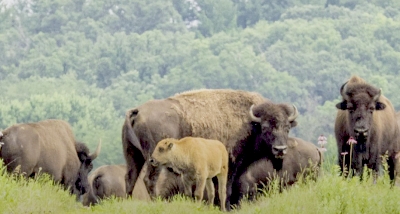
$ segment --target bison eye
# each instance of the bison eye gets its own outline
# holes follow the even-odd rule
[[[160,147],[159,150],[159,151],[161,154],[164,150],[164,148]]]

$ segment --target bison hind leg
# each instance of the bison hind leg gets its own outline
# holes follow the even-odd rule
[[[228,175],[227,171],[224,173],[220,173],[222,174],[217,175],[218,181],[218,192],[220,200],[221,208],[222,211],[226,211],[226,205],[225,207],[227,195],[227,183]]]
[[[208,200],[207,201],[209,205],[213,204],[215,196],[215,191],[214,184],[211,178],[208,178],[206,181],[206,188]]]

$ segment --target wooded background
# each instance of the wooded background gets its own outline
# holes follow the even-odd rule
[[[396,109],[400,109],[400,96],[398,89],[400,66],[400,1],[393,0],[225,0],[22,0],[0,2],[0,130],[20,122],[34,122],[49,118],[65,119],[73,126],[77,139],[88,144],[92,151],[101,138],[104,149],[95,164],[123,163],[121,132],[125,111],[151,99],[161,99],[186,90],[205,88],[228,88],[255,91],[276,102],[295,103],[301,114],[298,119],[299,124],[290,134],[315,143],[320,134],[330,136],[327,155],[334,158],[337,154],[333,137],[333,127],[336,110],[335,105],[339,100],[339,87],[354,73],[383,90],[383,94],[391,100]]]

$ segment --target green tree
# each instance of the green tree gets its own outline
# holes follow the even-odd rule
[[[175,9],[171,1],[153,0],[147,0],[143,1],[139,0],[129,1],[125,0],[107,1],[102,0],[100,1],[91,1],[86,3],[82,9],[84,14],[88,17],[102,23],[107,27],[107,31],[112,34],[116,32],[135,33],[143,33],[146,31],[157,29],[165,31],[170,31],[174,32],[181,31],[185,31],[185,26],[179,13]]]
[[[201,35],[208,37],[219,32],[223,31],[227,31],[233,29],[235,29],[236,25],[236,15],[237,17],[235,6],[231,0],[222,0],[218,1],[208,0],[200,0],[195,2],[197,2],[199,7],[199,11],[197,11],[198,16],[199,24],[197,28]]]
[[[293,6],[292,2],[287,0],[249,0],[251,1],[243,0],[233,0],[233,1],[237,7],[238,12],[237,19],[237,25],[243,28],[250,26],[252,26],[261,20],[274,21],[278,21],[281,15],[288,7]]]

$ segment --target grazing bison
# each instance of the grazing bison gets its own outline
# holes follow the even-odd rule
[[[126,198],[125,178],[126,170],[126,165],[103,165],[98,168],[91,173],[88,178],[89,184],[89,190],[83,197],[83,205],[87,206],[96,204],[100,200],[113,196],[122,198]]]
[[[99,155],[101,144],[99,144],[95,153],[89,155],[89,150],[84,143],[76,142],[70,125],[66,121],[50,119],[34,123],[17,124],[10,127],[3,131],[0,140],[3,144],[0,152],[0,156],[3,160],[8,172],[12,172],[16,170],[22,173],[27,177],[31,177],[40,172],[49,173],[56,182],[63,184],[66,188],[70,188],[71,193],[80,196],[88,190],[88,186],[87,175],[93,166],[92,161]]]
[[[298,114],[297,110],[294,106],[285,104],[274,104],[256,93],[250,92],[220,89],[222,90],[200,90],[181,93],[166,99],[149,101],[136,108],[127,111],[126,118],[122,131],[123,147],[128,169],[126,177],[128,194],[132,192],[133,186],[144,163],[153,151],[158,142],[166,138],[174,138],[179,139],[188,136],[219,140],[225,144],[230,157],[229,173],[227,189],[227,209],[230,209],[230,197],[233,193],[233,199],[238,198],[236,189],[232,194],[232,186],[239,177],[252,162],[267,156],[283,157],[286,151],[286,144],[290,128],[296,125],[295,120]],[[150,195],[154,196],[154,187],[157,182],[157,174],[161,171],[160,167],[149,167],[144,181],[149,191]],[[169,172],[168,179],[180,179],[173,173]],[[232,202],[237,203],[237,199]]]
[[[125,174],[126,176],[126,165],[123,164],[119,165],[105,165],[98,168],[91,173],[88,178],[89,184],[89,188],[88,192],[84,194],[82,202],[84,206],[88,206],[97,204],[101,200],[112,196],[121,198],[125,198],[127,196],[126,191]],[[138,179],[132,194],[132,198],[145,201],[151,200],[143,181],[143,175]]]
[[[318,149],[318,147],[311,143],[298,138],[288,138],[288,147],[286,156],[282,159],[272,159],[266,158],[258,160],[249,166],[247,170],[240,178],[240,184],[241,194],[248,194],[248,199],[252,200],[256,195],[257,191],[268,186],[273,179],[279,179],[279,184],[283,187],[292,185],[301,178],[305,178],[307,176],[311,176],[312,178],[316,178],[318,174],[319,168],[322,162],[322,154]]]
[[[208,201],[211,205],[214,201],[214,197],[215,191],[212,179],[214,177],[218,177],[218,192],[220,197],[221,209],[225,212],[226,192],[226,188],[228,173],[228,154],[224,145],[219,141],[200,138],[186,137],[179,140],[171,138],[161,140],[157,145],[150,159],[150,163],[155,166],[162,165],[172,169],[173,171],[181,176],[184,186],[186,195],[192,196],[192,186],[196,185],[194,193],[196,200],[202,201],[204,190],[207,189]]]
[[[396,119],[396,115],[393,107],[391,103],[385,96],[381,94],[381,90],[369,84],[357,76],[352,76],[349,81],[342,85],[340,91],[343,101],[335,105],[338,109],[335,124],[335,133],[338,149],[338,154],[339,164],[343,172],[343,152],[350,152],[349,138],[354,137],[358,143],[354,145],[351,167],[355,172],[355,174],[361,174],[364,165],[373,170],[375,175],[379,170],[382,163],[382,156],[387,153],[388,157],[389,176],[393,182],[395,175],[395,160],[396,152],[399,151],[399,137],[400,132]],[[350,166],[349,158],[345,158],[346,162],[346,169]]]

